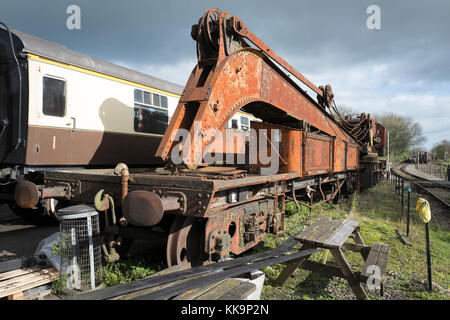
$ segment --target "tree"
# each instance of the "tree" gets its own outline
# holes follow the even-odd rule
[[[356,115],[360,114],[357,111],[352,108],[345,105],[337,105],[336,107],[338,111],[340,116],[343,118],[347,117],[346,116]],[[337,114],[332,110],[331,114],[336,117],[337,117]]]
[[[411,117],[398,115],[392,112],[387,113],[378,114],[373,117],[382,124],[389,131],[390,149],[389,149],[391,158],[395,161],[400,161],[409,157],[410,148],[418,147],[426,141],[426,139],[423,135],[422,128],[419,123],[413,121]]]
[[[442,160],[445,159],[445,154],[447,151],[447,157],[450,157],[450,141],[445,139],[440,142],[441,143],[436,143],[430,151],[436,154],[436,159]]]

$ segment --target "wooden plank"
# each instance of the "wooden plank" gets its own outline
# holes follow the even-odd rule
[[[360,227],[358,226],[359,227],[355,228],[355,232],[353,233],[354,237],[354,239],[355,243],[363,245],[365,245],[365,244],[363,240],[359,231]]]
[[[389,253],[390,249],[390,246],[386,244],[381,244],[381,247],[380,252],[383,253]]]
[[[369,246],[353,243],[345,242],[342,246],[342,248],[345,248],[353,252],[357,252],[360,253],[364,251],[368,251],[366,252],[369,253],[371,247]]]
[[[55,274],[59,274],[57,270],[54,268],[50,268],[48,269],[38,270],[34,272],[26,274],[3,281],[0,282],[0,291],[10,287],[14,285],[18,285],[25,284],[36,279],[38,279],[43,276],[49,274],[53,275]]]
[[[346,224],[346,220],[335,220],[333,223],[332,227],[330,228],[323,234],[315,240],[318,243],[324,243],[330,238],[334,236],[334,234],[340,230],[342,226]]]
[[[286,265],[286,266],[274,282],[276,286],[282,286],[298,267],[302,266],[300,265],[309,257],[302,257],[298,259],[293,261]],[[312,246],[307,244],[305,244],[300,251],[305,250],[306,250],[313,247]]]
[[[234,279],[230,278],[231,279],[227,279],[219,285],[212,288],[208,291],[202,295],[196,298],[196,300],[220,300],[220,296],[221,297],[238,286],[240,284],[241,280]]]
[[[383,277],[386,271],[388,262],[389,254],[389,246],[383,244],[380,251],[377,262],[377,264],[380,268],[380,276]]]
[[[4,273],[9,271],[17,269],[21,269],[23,266],[24,268],[23,261],[24,263],[23,258],[18,258],[14,259],[10,259],[5,261],[0,261],[0,273]]]
[[[313,241],[317,238],[324,233],[334,225],[335,221],[332,220],[328,220],[317,228],[306,237],[303,238],[303,240]]]
[[[397,232],[400,237],[402,241],[405,245],[412,246],[412,244],[406,236],[401,230],[397,230]]]
[[[34,272],[42,269],[39,267],[31,267],[33,268],[20,269],[14,270],[7,272],[1,273],[0,276],[0,281],[2,281],[10,278],[15,277],[20,275],[29,273]]]
[[[330,250],[332,254],[339,266],[343,274],[357,298],[361,300],[367,300],[367,295],[361,285],[359,281],[359,277],[356,276],[352,271],[349,265],[342,252],[339,248],[335,248]]]
[[[306,257],[319,251],[314,249],[310,249],[308,250],[302,250],[296,253],[288,255],[284,255],[256,262],[250,265],[245,265],[214,273],[208,276],[203,276],[197,279],[191,280],[185,283],[175,285],[168,288],[136,298],[138,300],[149,300],[170,298],[188,290],[196,288],[200,286],[219,281],[223,279],[234,277],[256,269],[260,269],[272,265],[282,263],[282,262],[296,260],[302,257]]]
[[[357,227],[358,223],[357,221],[349,220],[338,230],[332,237],[331,237],[325,242],[325,246],[331,248],[337,248],[342,246],[345,241],[349,238],[350,234],[352,234],[356,227]]]
[[[372,274],[367,272],[368,268],[372,265],[376,265],[381,248],[381,244],[375,243],[372,246],[368,256],[367,260],[366,260],[361,272],[361,276],[365,278],[370,276]]]
[[[308,260],[306,260],[301,264],[300,268],[309,271],[323,274],[325,275],[338,277],[345,278],[345,277],[340,268],[334,266],[323,264]]]
[[[386,272],[388,260],[388,254],[383,252],[380,252],[380,254],[378,258],[377,265],[380,269],[380,277],[383,278]]]
[[[313,223],[309,226],[305,228],[306,229],[302,231],[298,233],[298,234],[295,238],[299,240],[303,239],[309,236],[309,235],[323,224],[331,220],[327,217],[321,217],[321,218]]]
[[[333,227],[336,222],[330,220],[320,226],[309,235],[305,238],[301,240],[299,239],[300,242],[303,243],[317,246],[318,247],[322,247],[322,244],[315,241],[316,239]]]
[[[193,300],[197,298],[199,296],[205,293],[214,287],[219,285],[225,281],[226,281],[226,279],[204,286],[203,286],[199,288],[193,289],[179,295],[172,300]]]
[[[146,289],[141,290],[137,290],[133,292],[118,296],[112,298],[109,300],[131,300],[143,295],[149,294],[156,291],[167,288],[173,285],[176,285],[181,283],[186,282],[191,279],[194,279],[200,277],[205,274],[197,275],[191,278],[183,279],[177,281],[166,283],[161,285]],[[158,273],[146,278],[155,278],[159,276],[165,275],[179,271],[187,269],[187,267],[179,265],[176,265],[169,268],[165,269]]]
[[[23,292],[21,291],[19,292],[17,292],[12,294],[8,296],[8,300],[22,300],[23,296]]]
[[[241,281],[241,282],[237,287],[230,291],[226,294],[219,298],[218,300],[242,300],[246,299],[249,295],[255,291],[256,291],[256,286],[254,283],[243,281]]]
[[[5,290],[2,290],[2,292],[0,292],[0,297],[3,297],[8,296],[17,292],[22,292],[29,289],[45,284],[52,282],[58,279],[59,278],[59,274],[49,274],[51,273],[43,275],[39,278],[33,279],[33,281],[27,284],[23,284],[19,286],[10,288]]]
[[[26,296],[24,296],[21,298],[18,299],[21,300],[42,300],[45,298],[43,297],[48,297],[51,293],[52,290],[50,289],[45,289]]]
[[[70,299],[77,300],[101,300],[108,299],[140,290],[157,286],[166,283],[188,278],[197,275],[207,274],[212,270],[216,270],[220,268],[228,269],[238,267],[245,264],[254,263],[255,261],[277,257],[291,251],[293,246],[299,243],[295,238],[301,231],[296,234],[284,242],[278,247],[275,249],[260,253],[241,257],[235,259],[197,267],[175,272],[174,273],[162,275],[156,278],[147,278],[119,285],[93,291],[71,297]],[[248,271],[254,270],[253,268]]]

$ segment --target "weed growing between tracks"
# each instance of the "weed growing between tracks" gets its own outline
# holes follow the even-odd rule
[[[448,264],[450,257],[450,231],[441,229],[432,222],[431,227],[432,272],[433,282],[437,283],[432,293],[428,292],[423,281],[427,276],[426,266],[424,224],[419,221],[415,206],[417,195],[413,195],[411,199],[411,211],[410,239],[413,245],[409,247],[402,243],[397,233],[397,228],[406,232],[406,200],[405,204],[405,215],[401,217],[401,204],[395,195],[393,187],[386,183],[381,183],[373,188],[361,194],[356,194],[336,205],[327,203],[317,207],[310,212],[306,207],[299,214],[292,203],[287,206],[291,214],[287,214],[286,221],[286,231],[284,235],[279,237],[270,235],[262,250],[272,248],[306,226],[298,223],[308,215],[314,220],[323,215],[336,219],[346,218],[356,220],[360,222],[362,236],[366,244],[371,246],[373,242],[385,243],[390,245],[390,252],[385,283],[385,292],[384,297],[380,297],[378,292],[368,292],[370,299],[449,299],[448,284],[449,275]],[[307,271],[297,269],[294,273],[282,287],[275,287],[274,281],[285,266],[276,265],[263,269],[267,276],[260,299],[275,299],[279,300],[296,299],[355,299],[346,281],[336,277],[330,277]],[[360,254],[347,251],[346,257],[353,270],[360,270],[364,263]],[[323,253],[315,253],[310,259],[321,263]],[[337,266],[331,254],[328,254],[328,264]]]

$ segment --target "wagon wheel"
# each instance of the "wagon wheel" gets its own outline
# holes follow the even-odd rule
[[[202,256],[202,251],[201,242],[203,231],[202,225],[198,221],[198,219],[193,217],[177,216],[174,220],[170,229],[167,244],[167,248],[166,252],[167,256],[167,263],[169,267],[178,264],[190,267],[201,265],[203,261]]]

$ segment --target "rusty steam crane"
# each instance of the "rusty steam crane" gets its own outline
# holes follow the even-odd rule
[[[216,261],[231,254],[241,254],[261,242],[271,233],[277,234],[284,231],[285,203],[292,200],[298,205],[313,206],[324,201],[329,201],[359,189],[371,187],[381,178],[383,165],[378,156],[384,156],[384,128],[367,115],[344,119],[332,116],[331,110],[335,110],[334,95],[330,85],[317,87],[280,57],[248,29],[241,19],[216,9],[208,9],[191,31],[191,36],[197,43],[198,62],[191,74],[156,154],[165,161],[166,167],[153,171],[128,172],[126,165],[120,164],[114,173],[84,170],[79,172],[46,172],[41,190],[49,190],[67,182],[72,183],[71,188],[58,196],[68,204],[83,202],[95,203],[98,210],[109,210],[108,198],[101,194],[109,194],[120,208],[116,208],[117,226],[106,228],[108,251],[112,257],[120,235],[133,236],[133,232],[162,233],[167,240],[167,264],[199,265],[207,261]],[[237,136],[230,142],[217,140],[209,133],[213,128],[226,134],[228,121],[240,109],[262,120],[252,122],[250,126],[256,133],[241,139]],[[237,164],[226,160],[212,163],[205,160],[208,153],[201,153],[199,158],[196,150],[207,150],[210,145],[227,147],[222,159],[235,159],[241,155],[245,162]],[[269,174],[265,173],[268,165],[257,155],[262,147],[280,162],[277,170]],[[285,73],[283,68],[318,95],[313,98]],[[187,132],[190,139],[180,141],[178,133],[181,129]],[[257,148],[250,154],[249,149],[252,144]],[[276,141],[271,133],[280,132]],[[280,148],[274,148],[278,140]]]

